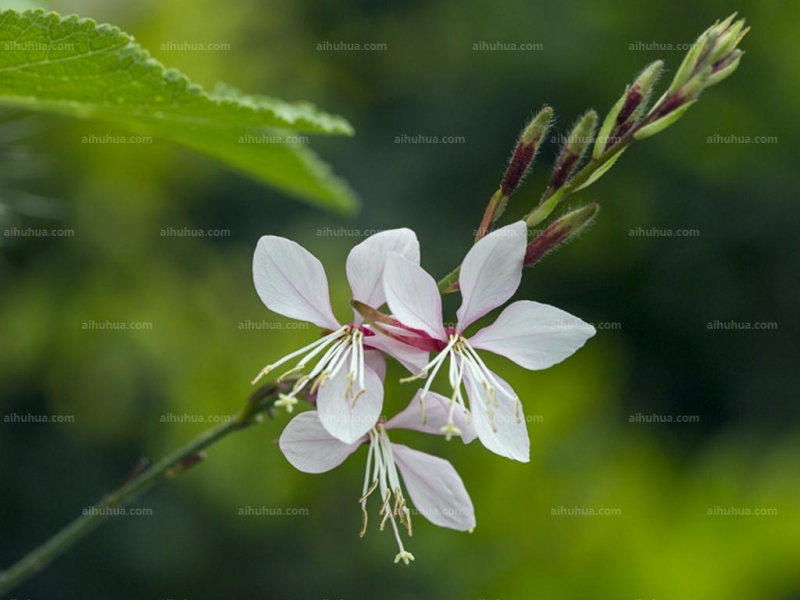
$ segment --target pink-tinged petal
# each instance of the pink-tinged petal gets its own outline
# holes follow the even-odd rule
[[[365,349],[364,358],[365,356],[365,363],[374,371],[381,381],[385,381],[386,371],[387,367],[385,358],[381,352],[377,350],[369,350]]]
[[[346,444],[330,435],[321,424],[317,411],[307,411],[296,416],[285,428],[279,440],[280,449],[291,464],[299,470],[308,473],[321,473],[331,470],[340,464],[364,442],[366,438],[358,440],[351,444]]]
[[[441,296],[435,280],[417,264],[397,254],[390,254],[387,260],[384,275],[384,286],[387,302],[394,317],[410,328],[419,330],[434,338],[441,340],[447,339],[443,324],[442,313]]]
[[[253,266],[253,273],[256,290],[264,303],[270,310],[290,318],[310,322],[322,328],[338,329],[339,325],[331,310],[327,279],[321,262],[299,245],[291,240],[275,236],[263,236],[258,242],[254,255]]]
[[[506,357],[523,367],[533,370],[545,369],[564,360],[583,346],[586,341],[596,333],[594,327],[560,309],[548,305],[530,301],[518,301],[508,306],[498,317],[494,323],[479,331],[468,341],[473,347],[483,349]]]
[[[411,500],[418,512],[434,524],[460,531],[470,531],[475,528],[476,522],[473,505],[460,477],[451,464],[446,460],[397,444],[391,444],[396,465],[399,469]]]
[[[419,265],[420,253],[419,243],[414,232],[409,229],[402,228],[380,232],[371,236],[353,248],[348,257],[346,265],[347,274],[353,294],[352,298],[376,309],[381,307],[386,301],[383,285],[384,268],[389,253],[396,253]],[[356,318],[360,317],[357,313]]]
[[[406,369],[415,374],[420,372],[429,362],[429,353],[401,342],[393,339],[381,334],[376,335],[363,338],[365,344],[382,352],[400,362]]]
[[[442,428],[447,424],[451,401],[450,399],[434,392],[428,392],[425,397],[425,420],[423,424],[422,407],[419,399],[423,390],[418,390],[416,394],[408,406],[402,411],[389,420],[386,424],[386,429],[407,429],[437,435],[444,435]],[[461,431],[462,441],[467,444],[474,440],[477,434],[471,422],[471,418],[462,407],[456,406],[453,413],[453,422]]]
[[[459,333],[473,322],[505,302],[514,294],[521,280],[524,256],[527,243],[527,226],[521,221],[496,230],[483,238],[469,250],[462,264],[459,279],[459,286],[463,299],[461,306],[457,312]]]
[[[347,444],[355,442],[375,426],[381,414],[383,397],[383,385],[377,374],[369,367],[365,366],[365,392],[358,397],[354,406],[352,406],[352,395],[361,389],[357,381],[352,384],[352,393],[347,396],[348,374],[345,365],[335,376],[319,387],[317,398],[317,408],[322,425],[331,435]]]
[[[484,387],[473,382],[470,377],[465,375],[464,382],[470,401],[470,409],[473,419],[473,423],[478,437],[485,447],[498,455],[522,462],[529,462],[530,443],[521,403],[515,410],[515,402],[497,390],[497,405],[493,399],[487,397]],[[499,384],[516,398],[516,394],[508,383],[492,372],[492,374]],[[491,410],[491,418],[487,411]]]

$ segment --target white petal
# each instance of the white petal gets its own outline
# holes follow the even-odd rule
[[[450,399],[434,392],[428,392],[425,397],[425,423],[422,422],[422,407],[419,400],[422,390],[418,390],[416,394],[408,406],[402,411],[389,420],[386,424],[386,429],[408,429],[430,434],[443,435],[442,428],[447,424],[451,401]],[[461,430],[461,438],[466,445],[475,439],[476,433],[470,419],[462,407],[456,406],[453,415],[454,424]]]
[[[496,230],[483,238],[469,250],[462,264],[459,279],[459,285],[463,299],[461,306],[458,311],[458,328],[460,332],[476,320],[502,304],[512,296],[518,287],[522,276],[523,262],[527,241],[527,227],[524,222],[520,221]]]
[[[397,254],[391,253],[387,260],[384,276],[384,287],[387,301],[393,316],[406,326],[423,331],[433,338],[444,340],[448,339],[443,327],[441,297],[435,280],[417,264]]]
[[[365,349],[365,363],[374,371],[381,381],[385,380],[387,366],[386,361],[381,351]]]
[[[352,298],[376,309],[380,308],[386,301],[383,285],[384,268],[388,255],[393,252],[398,254],[419,265],[420,255],[419,243],[414,232],[409,229],[403,228],[380,232],[371,236],[353,248],[348,257],[346,265],[347,274],[353,294]],[[356,319],[361,317],[356,312]]]
[[[399,341],[380,334],[372,336],[364,336],[364,341],[365,345],[377,349],[401,363],[406,369],[415,374],[419,373],[429,362],[429,353]]]
[[[580,319],[560,309],[548,305],[530,301],[518,301],[508,306],[498,317],[494,323],[479,331],[468,342],[475,348],[480,348],[506,357],[523,367],[534,370],[547,368],[562,361],[583,346],[586,341],[596,333],[594,328]]]
[[[383,397],[383,385],[377,374],[368,365],[365,369],[365,383],[366,391],[357,400],[354,408],[351,401],[345,397],[348,375],[346,367],[342,368],[334,377],[322,385],[318,390],[317,403],[317,408],[322,425],[331,435],[347,444],[353,443],[367,433],[377,422],[381,414]],[[357,380],[352,386],[355,391],[360,390]]]
[[[279,440],[280,449],[292,465],[299,470],[308,473],[320,473],[328,471],[339,465],[353,452],[357,449],[364,439],[359,440],[351,444],[345,444],[332,436],[326,431],[320,422],[317,411],[307,411],[296,416],[285,428]]]
[[[394,459],[401,473],[410,498],[419,513],[436,525],[462,531],[470,531],[475,528],[476,523],[473,505],[461,479],[451,464],[446,460],[396,444],[392,444]]]
[[[530,453],[530,443],[521,403],[515,413],[514,401],[498,392],[497,397],[497,405],[487,398],[483,386],[474,384],[470,377],[465,374],[464,381],[470,401],[470,409],[473,419],[473,423],[478,437],[485,447],[498,455],[522,462],[528,462]],[[492,374],[499,384],[516,397],[516,395],[510,385],[492,372]],[[491,421],[486,410],[487,405],[491,410],[492,416]]]
[[[327,280],[323,266],[313,255],[292,240],[274,236],[263,236],[258,242],[254,255],[253,266],[253,273],[256,290],[266,306],[271,310],[287,317],[313,323],[321,328],[338,329],[339,325],[331,310]]]

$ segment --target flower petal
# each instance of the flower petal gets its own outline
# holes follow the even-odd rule
[[[271,310],[287,317],[313,323],[321,328],[338,329],[339,325],[331,310],[327,279],[321,262],[295,242],[281,237],[273,236],[263,236],[258,242],[254,255],[253,266],[253,273],[256,290],[266,306]]]
[[[462,531],[470,531],[475,528],[476,522],[473,505],[460,477],[453,467],[448,461],[398,444],[391,444],[395,462],[401,473],[409,495],[417,511],[430,521],[436,525]]]
[[[429,353],[404,343],[381,334],[376,335],[363,338],[365,344],[390,356],[402,364],[406,369],[415,374],[420,372],[429,362]]]
[[[480,240],[467,254],[462,264],[459,279],[459,285],[463,299],[461,306],[457,312],[458,322],[458,331],[461,332],[473,322],[509,299],[517,289],[521,280],[524,256],[527,243],[527,227],[524,222],[520,221],[494,231]]]
[[[385,381],[386,371],[387,367],[385,358],[381,352],[377,350],[373,350],[365,349],[364,358],[365,356],[365,363],[374,371],[381,381]]]
[[[423,268],[404,257],[394,253],[389,253],[384,274],[384,286],[387,302],[394,317],[408,327],[422,331],[434,338],[441,340],[447,339],[443,324],[441,298],[436,282]]]
[[[384,269],[388,255],[393,252],[399,254],[418,265],[420,260],[420,252],[419,243],[414,232],[405,228],[400,228],[381,232],[371,236],[353,248],[348,257],[346,265],[347,274],[353,294],[352,298],[376,309],[381,307],[386,301],[383,285]],[[360,319],[360,315],[356,314],[356,320]]]
[[[463,380],[470,400],[470,406],[474,426],[478,437],[485,447],[498,455],[522,462],[529,462],[530,444],[526,424],[521,404],[515,409],[514,402],[498,392],[496,405],[486,395],[484,388],[476,385],[466,373]],[[516,398],[516,395],[511,386],[497,375],[492,373],[497,382]],[[491,410],[491,418],[487,412],[487,409]]]
[[[450,399],[434,392],[428,392],[425,397],[425,420],[423,424],[422,407],[419,399],[423,390],[418,390],[416,394],[408,406],[402,411],[389,420],[386,424],[386,429],[396,429],[400,428],[438,435],[444,435],[442,428],[447,424],[451,401]],[[461,430],[462,441],[467,444],[475,439],[476,433],[470,418],[463,408],[457,406],[454,411],[453,416],[454,425]]]
[[[594,327],[566,312],[552,306],[531,301],[518,301],[508,306],[498,317],[494,323],[476,333],[468,342],[475,348],[480,348],[506,357],[525,368],[534,370],[547,368],[564,360],[583,346],[586,341],[596,333]]]
[[[379,377],[369,366],[365,366],[365,391],[357,400],[354,407],[346,395],[348,380],[347,368],[341,368],[336,375],[318,388],[317,408],[322,425],[331,435],[347,444],[353,443],[364,435],[377,423],[382,409],[383,393],[383,385]],[[360,389],[357,381],[353,385],[354,392]]]
[[[358,440],[351,444],[346,444],[330,435],[324,428],[319,419],[317,411],[307,411],[296,416],[285,428],[279,440],[280,449],[291,464],[299,470],[308,473],[320,473],[328,471],[339,465],[352,453],[357,449],[366,438]]]

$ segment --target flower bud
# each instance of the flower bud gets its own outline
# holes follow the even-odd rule
[[[551,124],[553,109],[546,105],[539,112],[528,124],[520,137],[511,160],[502,180],[501,187],[501,195],[507,198],[514,192],[528,171],[539,147]]]
[[[659,60],[652,63],[642,71],[628,91],[620,111],[616,118],[616,123],[617,127],[623,126],[629,121],[635,121],[645,109],[650,94],[663,69],[663,61]]]
[[[561,150],[553,170],[549,186],[551,192],[561,188],[573,172],[586,150],[592,138],[597,120],[597,113],[593,110],[589,110],[580,118],[571,131]]]
[[[600,209],[599,204],[591,204],[571,212],[556,220],[527,246],[524,261],[524,266],[533,266],[548,253],[576,236],[593,221]]]

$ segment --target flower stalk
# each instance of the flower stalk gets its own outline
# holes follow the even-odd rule
[[[0,596],[8,593],[45,568],[54,560],[69,550],[99,526],[108,520],[112,513],[110,509],[123,507],[130,504],[150,489],[163,481],[173,479],[201,462],[205,456],[205,451],[229,436],[260,422],[264,413],[269,414],[272,406],[283,390],[283,385],[269,384],[255,392],[242,415],[232,415],[230,419],[204,432],[182,447],[169,454],[148,468],[135,470],[133,475],[120,487],[107,495],[60,531],[0,574]]]

